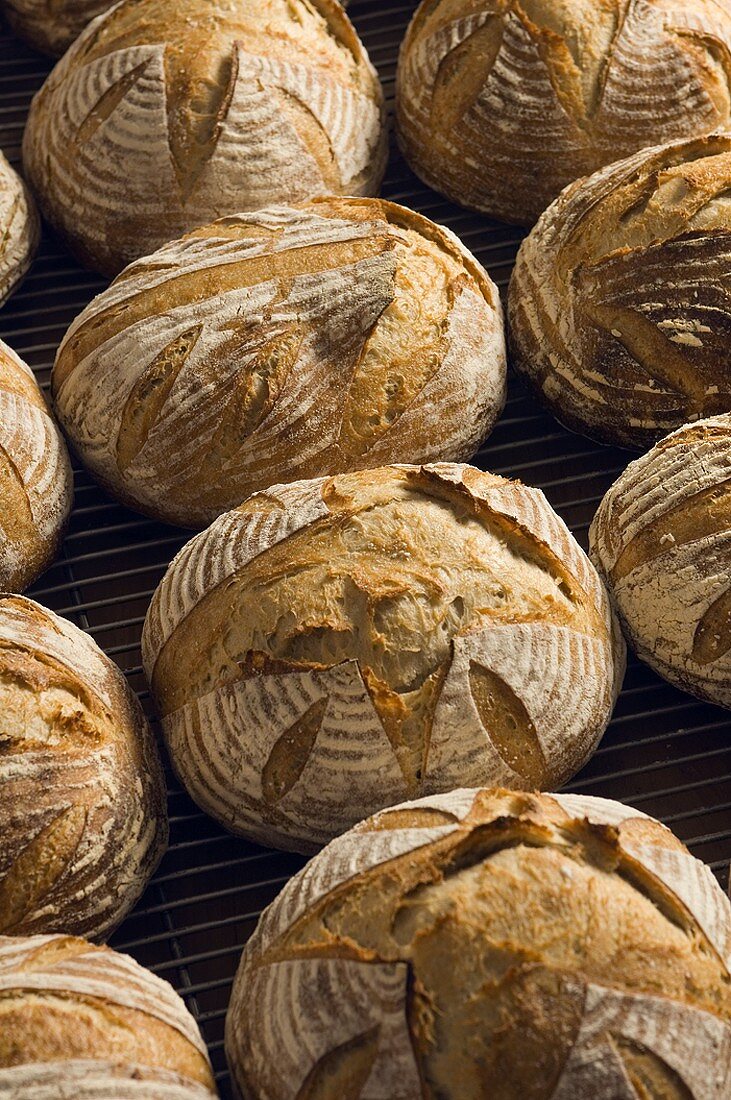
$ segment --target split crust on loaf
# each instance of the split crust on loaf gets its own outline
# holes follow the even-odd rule
[[[143,633],[143,659],[175,768],[197,803],[228,827],[267,843],[309,851],[383,805],[464,782],[548,787],[565,781],[589,757],[608,722],[624,669],[624,652],[602,584],[582,551],[539,491],[470,467],[448,464],[392,467],[272,487],[220,518],[179,553],[153,597]]]
[[[609,490],[600,505],[590,531],[592,557],[609,588],[630,641],[641,657],[669,681],[711,702],[731,708],[731,426],[731,416],[725,415],[688,425],[666,437],[647,454],[630,464]]]
[[[63,931],[98,939],[106,938],[138,900],[165,850],[168,834],[163,772],[149,726],[123,675],[84,632],[25,597],[0,596],[0,835],[0,935]]]
[[[7,299],[28,270],[38,245],[40,234],[39,222],[34,203],[24,183],[0,151],[0,304]]]
[[[714,0],[424,0],[413,18],[400,52],[396,96],[398,135],[406,158],[424,181],[461,204],[510,221],[531,224],[567,184],[646,146],[704,135],[731,122],[731,8]]]
[[[198,1100],[217,1095],[204,1042],[192,1016],[171,986],[125,955],[67,936],[0,937],[0,1096],[28,1100],[188,1100]]]
[[[727,278],[731,245],[731,134],[717,134],[706,138],[649,149],[605,169],[567,189],[545,213],[520,248],[509,292],[509,332],[512,363],[556,416],[569,427],[604,442],[643,448],[684,423],[726,411],[731,405],[731,358],[728,335],[731,324],[731,295]]]
[[[462,460],[471,457],[493,425],[505,401],[505,353],[502,310],[497,289],[477,261],[449,231],[398,205],[374,199],[327,198],[299,207],[280,207],[229,217],[198,230],[130,266],[72,325],[58,352],[52,380],[57,411],[83,463],[116,495],[147,513],[184,526],[203,526],[268,485],[398,461]]]
[[[322,1100],[343,1095],[352,1100],[482,1100],[487,1094],[505,1100],[725,1100],[731,1090],[731,907],[713,875],[663,826],[632,808],[598,798],[521,794],[498,790],[459,790],[385,810],[333,842],[290,882],[264,913],[245,949],[234,986],[226,1023],[226,1050],[233,1076],[244,1100]]]
[[[195,0],[125,0],[91,23],[58,64],[32,103],[23,143],[24,164],[44,214],[82,262],[107,274],[117,274],[128,262],[221,215],[327,194],[377,194],[385,167],[387,151],[383,96],[379,80],[352,25],[336,0],[235,0],[201,5]]]
[[[71,509],[73,493],[73,478],[65,443],[47,407],[40,389],[31,371],[4,342],[0,339],[0,591],[18,591],[27,587],[55,559]]]

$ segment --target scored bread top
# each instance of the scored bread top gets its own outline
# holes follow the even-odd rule
[[[40,228],[35,206],[23,182],[0,151],[0,304],[4,301],[28,269],[37,247],[40,235]]]
[[[463,204],[512,221],[531,224],[568,183],[647,145],[706,134],[731,121],[727,58],[731,42],[731,8],[714,0],[498,0],[486,4],[467,0],[424,0],[413,18],[402,47],[397,77],[397,119],[400,142],[409,161],[425,181]]]
[[[178,554],[153,598],[143,633],[144,664],[180,770],[197,785],[211,783],[208,795],[196,789],[195,797],[218,816],[268,818],[286,830],[278,815],[292,813],[306,836],[323,839],[335,832],[335,822],[417,790],[446,788],[461,775],[498,775],[512,784],[548,785],[579,767],[605,728],[623,672],[623,645],[616,635],[604,589],[589,562],[540,492],[466,466],[439,464],[419,467],[399,466],[274,487],[219,519]],[[278,789],[267,790],[271,773],[278,774],[278,750],[287,743],[297,744]],[[349,797],[341,776],[353,771]]]
[[[45,1069],[55,1071],[57,1088],[77,1086],[82,1097],[111,1096],[128,1096],[145,1096],[145,1091],[124,1084],[126,1075],[148,1082],[146,1095],[175,1100],[216,1094],[207,1053],[196,1023],[173,988],[128,957],[105,948],[94,947],[82,939],[58,936],[0,937],[0,1097],[15,1087],[34,1100],[51,1094],[43,1091]]]
[[[190,526],[204,524],[269,484],[397,460],[470,457],[492,425],[505,400],[505,360],[502,314],[497,289],[478,263],[450,232],[395,204],[372,199],[328,198],[297,208],[281,207],[226,218],[197,230],[131,266],[75,320],[59,350],[53,374],[56,407],[83,460],[110,488],[143,509]]]
[[[592,1095],[631,1100],[652,1083],[658,1095],[704,1100],[723,1100],[731,1086],[731,907],[710,870],[694,858],[667,829],[631,808],[601,799],[512,793],[496,790],[460,790],[385,810],[334,841],[286,886],[264,915],[246,947],[234,987],[227,1022],[227,1054],[242,1095],[273,1100],[316,1094],[325,1082],[373,1100],[408,1100],[429,1093],[472,1100],[501,1085],[500,1095],[536,1100],[583,1100]]]
[[[51,561],[57,549],[72,503],[73,479],[65,443],[52,418],[32,372],[4,342],[0,339],[0,590],[18,590],[26,587]]]
[[[25,597],[0,596],[0,832],[0,934],[66,930],[100,939],[109,934],[141,895],[166,846],[167,828],[162,771],[149,727],[123,676],[86,634]]]
[[[643,447],[682,423],[727,410],[731,401],[728,332],[731,304],[726,275],[731,234],[731,134],[716,134],[707,138],[645,150],[569,187],[545,213],[520,249],[510,289],[509,312],[512,360],[558,417],[569,426],[601,440]]]
[[[600,505],[590,531],[593,560],[606,579],[628,633],[641,656],[665,676],[697,695],[731,707],[731,651],[729,571],[731,564],[731,416],[723,415],[686,426],[671,434],[626,469],[609,490]]]
[[[223,214],[330,193],[369,194],[376,193],[385,168],[386,150],[383,98],[379,81],[349,20],[336,0],[247,0],[201,5],[194,0],[125,0],[89,26],[58,64],[32,104],[24,140],[24,161],[44,211],[85,263],[114,274],[129,261],[192,228]]]

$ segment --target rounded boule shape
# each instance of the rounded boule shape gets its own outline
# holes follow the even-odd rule
[[[701,698],[731,708],[731,415],[724,415],[684,426],[658,443],[651,451],[629,465],[607,492],[598,509],[590,531],[592,557],[606,581],[628,638],[640,657],[666,679]]]
[[[375,199],[327,198],[299,207],[277,207],[221,219],[131,265],[72,325],[58,352],[52,380],[58,414],[81,460],[112,493],[155,518],[199,528],[269,485],[398,461],[461,460],[471,457],[493,425],[504,404],[506,370],[503,319],[498,290],[475,259],[450,232],[400,206]]]
[[[84,1100],[151,1100],[209,1100],[217,1094],[205,1045],[195,1020],[171,985],[152,974],[128,956],[67,935],[0,936],[0,1097],[48,1100],[71,1096]]]
[[[568,427],[603,442],[643,448],[684,423],[731,409],[731,290],[727,276],[727,256],[731,241],[731,132],[643,151],[569,187],[546,212],[521,246],[510,287],[508,312],[511,361],[543,402]]]
[[[375,195],[380,185],[387,156],[384,102],[379,80],[356,33],[337,0],[171,0],[123,0],[85,30],[54,69],[32,103],[23,141],[24,168],[45,216],[82,264],[113,276],[129,262],[192,229],[224,215],[327,194]]]
[[[0,595],[0,835],[0,934],[19,935],[62,931],[104,940],[135,905],[166,848],[168,832],[164,777],[151,731],[124,676],[85,632],[25,597]]]
[[[334,841],[289,882],[263,916],[245,948],[232,993],[226,1024],[226,1050],[233,1077],[244,1100],[288,1100],[295,1096],[366,1096],[371,1100],[420,1100],[425,1095],[451,1100],[497,1096],[505,1100],[586,1100],[590,1097],[721,1100],[731,1094],[731,905],[708,867],[693,857],[668,829],[633,808],[600,798],[463,789],[385,810]]]
[[[2,10],[13,32],[37,50],[54,57],[62,55],[92,19],[109,9],[116,0],[55,0],[51,5],[44,0],[4,0]]]
[[[231,830],[265,843],[309,852],[369,813],[410,796],[448,789],[462,782],[496,782],[520,788],[549,787],[567,780],[589,757],[607,725],[623,673],[624,652],[603,587],[588,559],[539,491],[468,466],[437,464],[429,466],[394,466],[272,487],[216,521],[180,551],[154,595],[143,632],[143,659],[173,764],[195,802]]]
[[[71,509],[73,496],[73,477],[65,443],[49,411],[42,393],[31,371],[9,346],[0,339],[0,591],[20,591],[32,583],[51,563],[57,554]]]
[[[36,252],[40,237],[40,227],[35,205],[27,188],[18,174],[0,151],[0,305],[6,300],[26,273]]]
[[[412,20],[401,49],[397,75],[396,108],[398,140],[409,164],[427,184],[463,205],[511,222],[531,225],[567,184],[642,148],[673,140],[695,138],[731,124],[731,96],[728,73],[731,38],[731,5],[715,0],[472,0],[423,0]]]

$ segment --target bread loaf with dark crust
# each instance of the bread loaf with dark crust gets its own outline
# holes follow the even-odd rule
[[[401,49],[397,77],[396,108],[399,142],[411,166],[426,183],[463,205],[509,221],[530,225],[567,184],[642,148],[668,141],[697,137],[731,125],[731,6],[727,0],[423,0],[412,20]]]
[[[66,935],[0,936],[0,1098],[14,1100],[206,1100],[217,1095],[206,1049],[195,1021],[171,986],[125,955]]]
[[[218,217],[282,202],[297,202],[325,194],[376,195],[385,169],[387,153],[384,100],[379,80],[355,31],[337,0],[124,0],[87,28],[57,65],[31,104],[23,145],[24,168],[44,214],[82,263],[111,276],[118,273],[127,263]]]
[[[142,511],[169,522],[199,528],[271,484],[401,461],[469,459],[493,425],[505,401],[505,351],[502,310],[497,288],[476,260],[449,231],[400,206],[377,199],[326,198],[300,207],[278,207],[229,217],[198,230],[130,266],[72,325],[58,352],[52,380],[57,412],[80,458],[111,492]]]
[[[117,926],[141,895],[167,846],[167,820],[164,778],[151,731],[122,673],[83,631],[24,597],[0,596],[0,919],[0,933],[18,935],[61,930],[102,940]]]
[[[0,151],[0,305],[9,296],[26,273],[34,256],[40,237],[40,227],[35,205],[26,186]]]
[[[49,411],[42,393],[31,371],[4,342],[0,339],[0,591],[18,591],[27,587],[55,559],[66,525],[73,500],[73,477],[65,443]]]
[[[520,248],[509,292],[509,331],[512,362],[554,414],[569,427],[604,442],[644,448],[681,424],[731,409],[731,290],[727,275],[731,242],[731,134],[717,134],[706,138],[645,150],[569,187],[545,213]]]
[[[603,498],[590,530],[592,558],[605,579],[629,639],[640,656],[665,678],[697,696],[731,708],[731,416],[724,415],[683,427],[662,440],[650,452],[628,466]]]
[[[726,1100],[731,1093],[731,906],[709,868],[693,857],[668,829],[633,808],[600,798],[512,793],[504,790],[459,790],[382,811],[333,842],[290,881],[264,915],[245,949],[233,989],[226,1025],[226,1049],[232,1073],[244,1100],[309,1100],[316,1097],[366,1097],[370,1100],[482,1100],[486,1096],[509,1100]]]
[[[539,491],[465,465],[393,466],[272,487],[220,518],[179,553],[153,597],[143,633],[143,659],[174,766],[199,805],[234,831],[277,846],[311,851],[368,813],[412,795],[449,789],[460,782],[492,781],[519,788],[549,787],[567,780],[589,757],[607,725],[624,670],[624,650],[602,585],[585,555]]]
[[[2,11],[14,33],[38,50],[55,57],[62,55],[91,20],[110,8],[115,0],[54,0],[53,4],[44,0],[4,0]]]

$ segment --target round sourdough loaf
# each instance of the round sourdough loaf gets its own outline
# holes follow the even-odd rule
[[[86,633],[24,597],[0,596],[0,917],[0,933],[15,934],[62,931],[104,939],[135,904],[165,849],[167,836],[164,778],[150,729],[121,671],[104,655]]]
[[[725,415],[683,427],[657,444],[649,453],[629,465],[608,492],[599,507],[590,532],[593,559],[608,584],[628,636],[641,658],[672,682],[702,698],[731,708],[731,416]]]
[[[24,589],[51,563],[57,552],[72,504],[73,479],[65,443],[49,412],[42,394],[31,371],[4,342],[0,339],[0,591]]]
[[[401,49],[397,80],[397,123],[401,147],[413,168],[425,182],[461,204],[510,221],[531,224],[567,183],[649,145],[706,134],[730,124],[731,4],[726,0],[424,0],[415,14]]]
[[[273,487],[220,518],[179,553],[152,599],[143,634],[143,659],[175,768],[196,802],[230,829],[263,842],[306,851],[338,834],[368,813],[414,794],[448,789],[461,782],[497,782],[514,787],[545,787],[563,782],[585,762],[605,729],[621,679],[625,657],[602,584],[588,560],[539,491],[466,466],[442,464],[430,466],[397,466]]]
[[[731,133],[643,151],[569,187],[545,213],[520,249],[509,293],[509,329],[512,362],[559,419],[569,427],[605,442],[645,448],[674,427],[731,409],[731,288],[728,273],[731,233]]]
[[[334,841],[288,884],[264,914],[245,949],[232,994],[226,1025],[226,1050],[233,1075],[244,1100],[289,1100],[293,1097],[366,1097],[370,1100],[481,1100],[487,1096],[512,1100],[725,1100],[731,1092],[731,906],[710,870],[691,855],[669,830],[640,812],[608,800],[576,796],[517,794],[502,790],[460,790],[385,810]]]
[[[22,180],[0,151],[0,304],[6,300],[28,269],[38,244],[40,234],[39,223],[34,203]]]
[[[202,526],[270,484],[400,461],[461,460],[470,457],[493,425],[505,400],[505,350],[502,311],[496,286],[454,235],[405,208],[375,199],[327,198],[297,208],[279,207],[220,220],[130,266],[74,323],[60,348],[53,375],[56,409],[81,459],[112,493],[157,518],[188,526]]]
[[[83,264],[113,275],[127,263],[191,229],[226,214],[327,194],[376,194],[385,168],[387,146],[382,88],[357,35],[337,0],[184,0],[124,0],[86,29],[53,71],[32,104],[23,143],[24,164],[45,215]]]
[[[53,56],[60,56],[73,42],[91,19],[110,8],[115,0],[54,0],[53,4],[45,0],[3,0],[2,11],[14,32],[36,49]]]
[[[15,1100],[207,1100],[217,1095],[206,1050],[194,1019],[172,987],[127,956],[69,936],[38,935],[23,937],[0,937],[0,1099]]]

